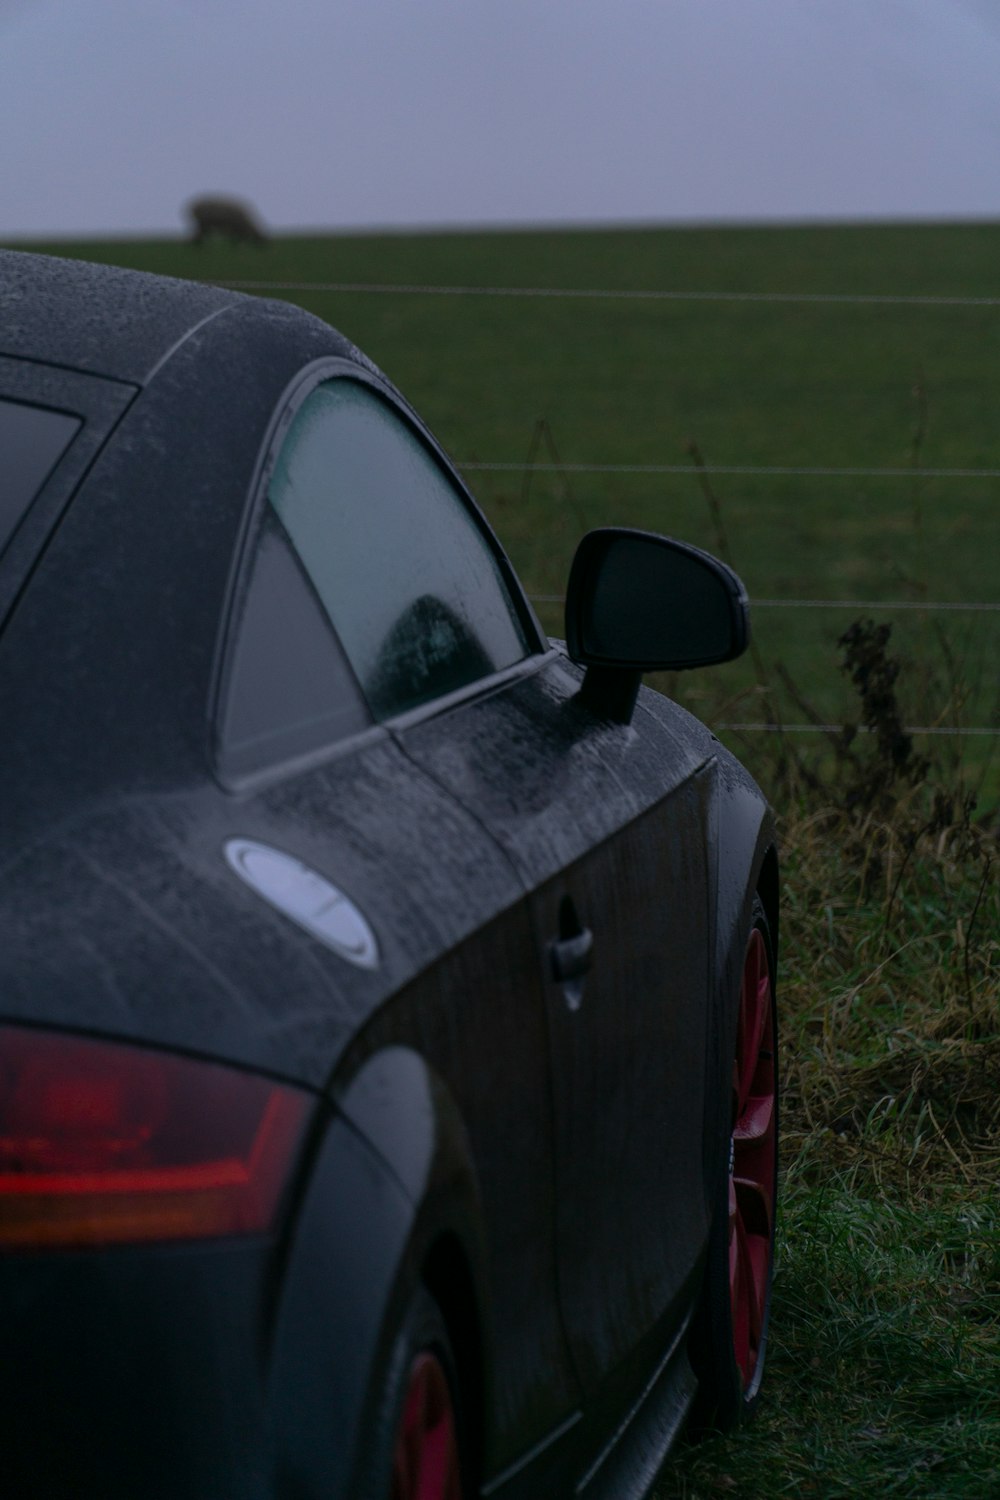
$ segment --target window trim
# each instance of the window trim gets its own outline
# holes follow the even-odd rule
[[[496,672],[470,682],[457,689],[381,721],[393,734],[402,733],[424,721],[446,713],[468,701],[484,698],[502,690],[515,681],[536,675],[562,655],[556,648],[548,645],[544,652],[531,654]]]
[[[215,779],[227,791],[258,787],[322,763],[391,729],[401,729],[501,687],[520,675],[532,675],[551,659],[553,652],[505,550],[454,464],[408,402],[374,366],[342,356],[326,356],[303,367],[282,393],[266,429],[254,470],[227,585],[210,698],[209,729],[209,760]],[[411,430],[457,493],[494,558],[530,650],[514,664],[347,737],[331,741],[311,751],[237,777],[223,769],[222,721],[226,697],[230,688],[236,637],[267,505],[269,487],[280,450],[302,405],[320,385],[343,378],[373,389]],[[345,653],[346,667],[354,671]]]
[[[287,404],[275,429],[261,477],[264,501],[279,449],[301,406],[319,386],[335,379],[347,379],[366,386],[381,396],[427,450],[439,469],[456,490],[495,560],[529,644],[539,651],[547,650],[547,639],[509,558],[488,520],[456,466],[408,401],[376,367],[340,356],[319,361],[303,370],[286,394]]]
[[[341,744],[367,734],[375,724],[351,664],[337,632],[328,618],[319,596],[278,515],[265,506],[250,549],[250,564],[244,573],[234,615],[234,624],[218,707],[218,732],[215,739],[217,769],[225,785],[243,787],[273,765],[287,765],[310,762],[318,754],[325,754],[328,747]],[[237,648],[246,627],[246,606],[257,576],[256,566],[261,554],[261,543],[269,526],[276,529],[278,545],[286,547],[291,562],[299,576],[302,588],[311,597],[313,609],[322,617],[325,629],[330,638],[330,650],[338,657],[337,670],[354,685],[358,703],[366,713],[366,722],[349,733],[316,735],[311,745],[284,753],[262,752],[259,765],[243,769],[235,769],[232,756],[233,744],[226,741],[223,731],[231,698],[238,675],[236,668],[239,653]],[[270,738],[275,739],[289,730],[287,724],[272,731]]]
[[[5,399],[75,417],[82,422],[9,536],[0,557],[0,631],[18,602],[25,585],[39,563],[103,449],[139,393],[133,384],[44,362],[0,353],[0,391]]]

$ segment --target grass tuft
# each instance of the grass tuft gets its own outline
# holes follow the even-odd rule
[[[757,771],[780,810],[783,874],[780,1013],[782,1026],[783,1178],[767,1380],[757,1419],[733,1438],[713,1440],[680,1452],[661,1478],[660,1498],[756,1500],[778,1496],[987,1497],[1000,1492],[1000,1210],[996,1186],[1000,1155],[1000,844],[994,824],[975,820],[975,801],[956,766],[913,751],[899,699],[908,676],[891,652],[891,633],[861,620],[841,637],[842,662],[858,697],[856,716],[821,761],[808,765],[779,742]]]

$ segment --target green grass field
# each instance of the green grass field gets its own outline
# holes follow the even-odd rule
[[[1000,1017],[1000,848],[982,813],[995,810],[1000,774],[997,735],[917,739],[932,763],[900,777],[880,755],[874,734],[839,764],[823,735],[729,733],[777,806],[783,851],[783,1209],[766,1392],[756,1421],[734,1437],[680,1450],[661,1478],[660,1499],[889,1496],[985,1500],[1000,1494]],[[690,443],[711,467],[1000,469],[1000,307],[315,292],[284,293],[342,328],[394,378],[460,463],[534,596],[560,595],[579,533],[609,521],[660,529],[730,555],[756,600],[872,601],[872,617],[893,622],[900,713],[907,724],[998,730],[1000,610],[933,611],[931,603],[1000,605],[1000,478],[729,474],[698,478]],[[213,279],[443,286],[1000,298],[1000,224],[352,236],[282,239],[263,249],[138,242],[49,248],[173,274]],[[837,637],[865,610],[760,605],[753,611],[757,657],[669,685],[701,714],[716,721],[856,722],[859,702],[838,664]],[[676,474],[578,472],[570,465],[681,466]],[[561,634],[559,605],[538,603],[545,627]]]
[[[718,526],[692,466],[692,441],[707,465],[844,469],[1000,469],[1000,307],[406,294],[356,291],[279,292],[331,321],[362,346],[401,387],[460,465],[514,465],[510,469],[469,468],[467,476],[533,596],[560,596],[580,531],[612,521],[662,530],[719,551]],[[137,242],[62,244],[51,249],[167,273],[221,280],[671,292],[987,298],[1000,296],[1000,225],[957,225],[473,233],[286,238],[264,247]],[[910,723],[932,727],[988,729],[1000,723],[1000,611],[914,611],[914,603],[1000,604],[1000,478],[729,474],[710,477],[729,551],[754,600],[872,601],[875,618],[890,621],[912,685]],[[754,610],[754,630],[768,696],[750,660],[674,685],[686,703],[717,722],[805,721],[781,667],[820,720],[838,724],[851,712],[850,691],[837,670],[836,640],[859,610],[765,604]],[[991,805],[1000,787],[994,739],[967,735],[948,740]],[[578,473],[572,465],[680,466],[680,473]],[[545,629],[562,633],[560,605],[537,604]],[[759,734],[729,737],[752,760]],[[796,740],[803,753],[822,743],[811,735]],[[532,448],[541,469],[525,477]],[[534,441],[544,421],[553,443]]]

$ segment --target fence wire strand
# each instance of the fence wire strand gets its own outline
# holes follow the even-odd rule
[[[840,734],[844,724],[804,724],[794,723],[778,724],[766,722],[721,722],[714,725],[715,730],[739,732]],[[906,726],[905,732],[912,735],[950,737],[991,737],[1000,736],[1000,728],[992,727]],[[872,732],[867,725],[852,726],[861,734]]]
[[[751,601],[752,608],[788,608],[795,609],[808,608],[857,611],[874,610],[948,612],[989,612],[1000,613],[1000,603],[986,602],[872,600],[788,599],[768,599],[755,597]],[[528,594],[532,603],[564,605],[564,596],[552,594]]]
[[[907,466],[888,467],[798,466],[764,465],[728,465],[707,463],[700,467],[701,472],[710,475],[824,478],[989,479],[1000,478],[1000,468],[958,468],[936,469]],[[468,461],[456,465],[464,472],[519,472],[528,467],[535,473],[674,475],[691,475],[699,472],[690,464],[620,464],[567,462],[559,464],[539,463],[528,466],[522,461]]]
[[[980,297],[932,295],[718,291],[691,291],[651,289],[534,287],[316,281],[277,281],[246,279],[228,279],[214,283],[222,287],[248,291],[370,294],[378,295],[519,298],[566,300],[614,300],[804,305],[938,307],[990,308],[1000,306],[1000,297]]]
[[[216,284],[245,291],[406,296],[514,298],[565,300],[613,300],[674,303],[708,303],[836,306],[892,306],[918,308],[1000,308],[1000,297],[882,294],[813,293],[499,286],[231,279]],[[705,464],[704,473],[711,475],[817,478],[1000,479],[1000,468],[949,468],[753,465]],[[756,599],[755,607],[770,608],[1000,612],[1000,603],[981,602],[785,599]],[[690,464],[569,463],[530,464],[531,473],[686,475],[692,472]],[[746,733],[837,734],[842,725],[727,722],[716,725],[719,730]],[[909,726],[907,732],[915,735],[974,737],[995,737],[1000,730],[988,727]],[[469,461],[458,465],[465,472],[523,472],[525,463]],[[560,595],[530,595],[533,603],[563,604]]]

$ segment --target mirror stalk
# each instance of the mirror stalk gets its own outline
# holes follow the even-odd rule
[[[587,669],[579,694],[580,703],[599,717],[624,725],[629,724],[633,716],[642,674],[639,670],[590,664]]]

